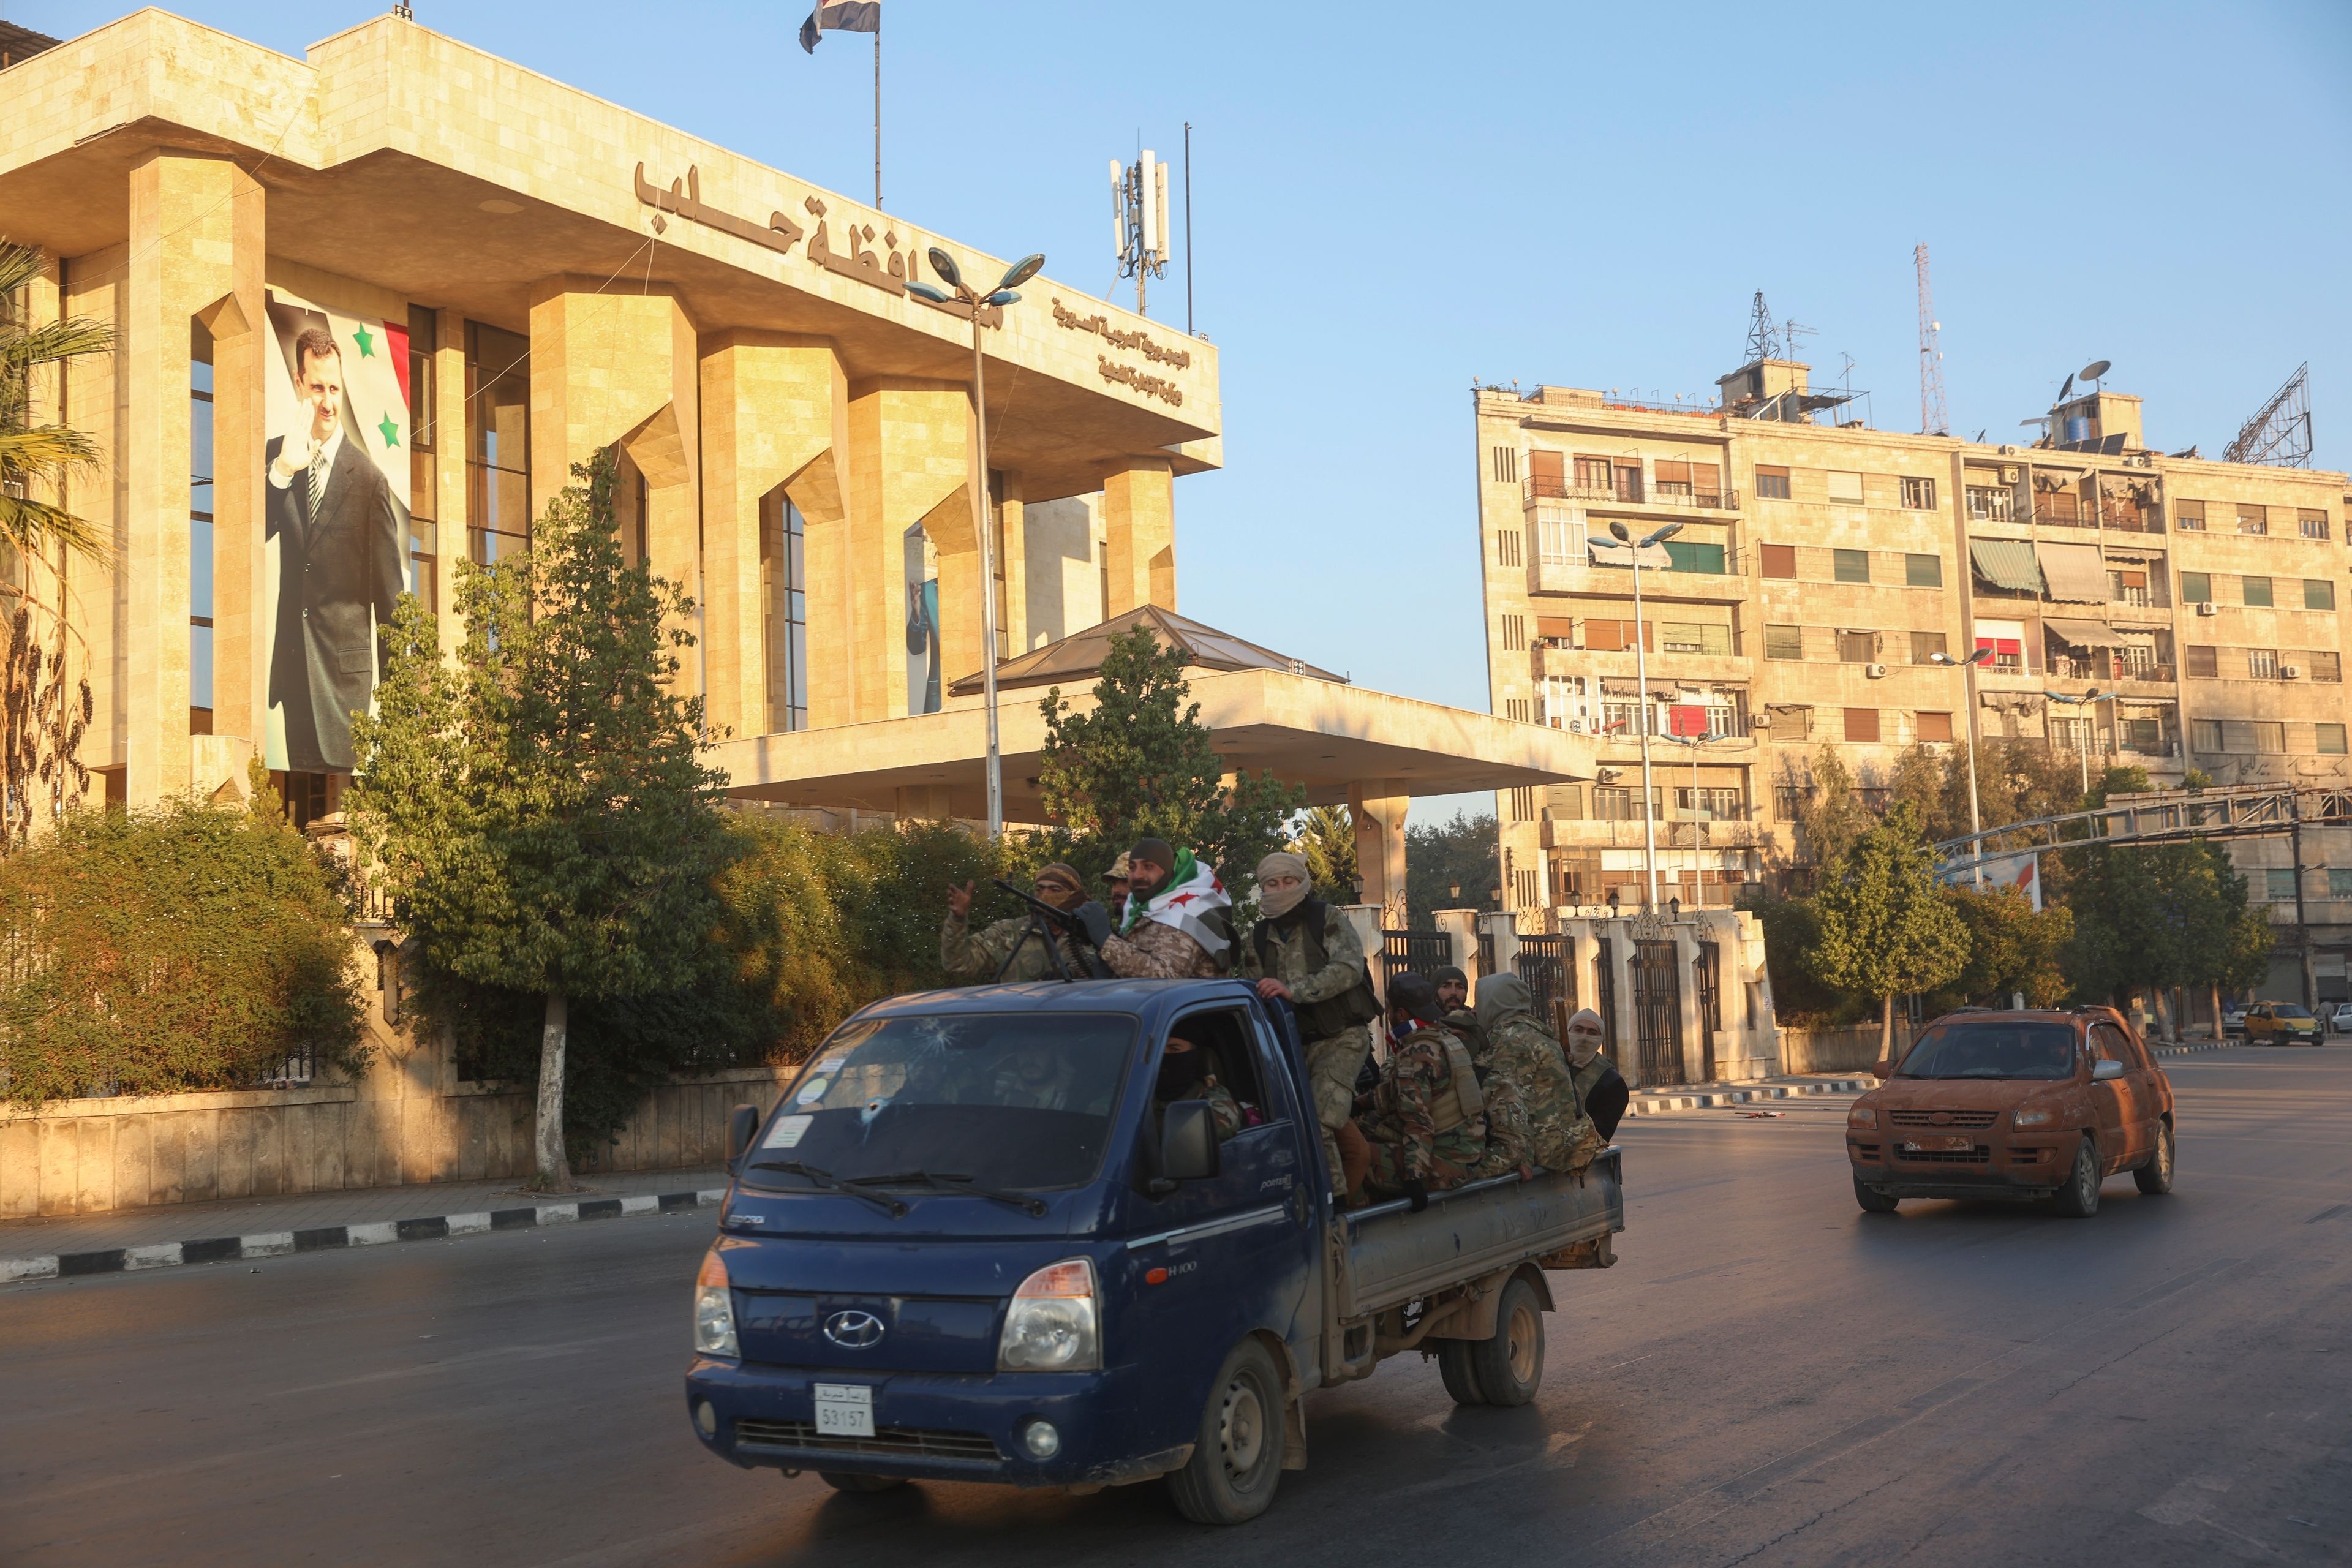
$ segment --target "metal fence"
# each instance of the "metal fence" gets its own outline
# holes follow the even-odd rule
[[[1521,936],[1517,963],[1518,975],[1528,986],[1538,1004],[1538,1017],[1549,1018],[1554,1002],[1564,1002],[1572,1013],[1578,1005],[1575,980],[1565,959],[1568,939],[1559,935]]]
[[[1602,1020],[1604,1049],[1613,1056],[1619,1047],[1613,967],[1613,938],[1603,936],[1596,939],[1594,966],[1596,1005]]]
[[[1675,942],[1668,940],[1637,940],[1630,970],[1633,984],[1637,1057],[1641,1072],[1640,1084],[1645,1088],[1685,1082],[1683,1068],[1679,1000],[1680,976]]]
[[[1411,972],[1427,975],[1453,962],[1453,941],[1448,933],[1436,931],[1382,931],[1383,985],[1401,973]]]
[[[1720,984],[1720,946],[1713,942],[1699,942],[1694,966],[1701,1035],[1702,1081],[1715,1080],[1714,1033],[1721,1028]]]

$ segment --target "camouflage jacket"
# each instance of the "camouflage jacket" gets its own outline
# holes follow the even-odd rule
[[[1486,1157],[1487,1125],[1485,1114],[1473,1115],[1441,1134],[1437,1130],[1433,1102],[1451,1086],[1451,1069],[1443,1030],[1423,1026],[1392,1044],[1376,1100],[1381,1133],[1402,1146],[1402,1173],[1434,1188],[1459,1184]]]
[[[1231,1092],[1212,1077],[1203,1080],[1195,1090],[1185,1095],[1183,1099],[1203,1100],[1209,1104],[1217,1142],[1222,1143],[1236,1134],[1244,1126],[1244,1117],[1239,1102]],[[1160,1103],[1155,1115],[1163,1115],[1171,1101]]]
[[[1033,936],[1023,943],[1031,928],[1028,917],[1012,917],[998,921],[977,931],[971,930],[966,918],[950,911],[942,924],[940,939],[942,966],[951,980],[967,984],[992,984],[1017,943],[1021,950],[1004,976],[1006,983],[1032,981],[1054,976],[1056,972],[1045,947]],[[1087,973],[1067,936],[1056,938],[1066,963],[1074,976],[1085,977]]]
[[[1239,942],[1237,973],[1254,982],[1270,975],[1286,983],[1294,1003],[1312,1004],[1339,998],[1368,975],[1366,956],[1354,927],[1337,906],[1328,906],[1320,935],[1326,961],[1320,968],[1309,971],[1307,936],[1300,922],[1267,921],[1266,935],[1274,963],[1270,970],[1262,963],[1255,939]]]
[[[1444,1021],[1446,1026],[1461,1038],[1471,1052],[1483,1075],[1491,1047],[1485,1032],[1478,1023],[1475,1011],[1466,1006],[1449,1013]]]
[[[1492,1033],[1486,1056],[1480,1061],[1492,1094],[1496,1080],[1508,1082],[1524,1110],[1534,1163],[1559,1172],[1581,1167],[1599,1145],[1582,1109],[1582,1097],[1559,1045],[1525,1013],[1504,1019]]]
[[[1139,920],[1133,931],[1124,936],[1114,936],[1101,945],[1100,952],[1105,963],[1114,974],[1130,978],[1214,978],[1218,973],[1214,961],[1192,936],[1171,926],[1154,921]]]
[[[1537,1163],[1532,1153],[1532,1137],[1526,1110],[1514,1082],[1498,1073],[1481,1076],[1486,1129],[1484,1154],[1471,1172],[1472,1180],[1501,1175]]]

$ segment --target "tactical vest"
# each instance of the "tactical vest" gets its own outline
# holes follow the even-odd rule
[[[1366,970],[1360,970],[1355,984],[1339,995],[1317,1002],[1292,1001],[1304,1043],[1328,1038],[1381,1017],[1383,1012]],[[1308,972],[1318,972],[1329,960],[1323,934],[1328,906],[1319,900],[1307,899],[1299,906],[1298,927],[1304,933]],[[1276,973],[1272,952],[1272,920],[1261,919],[1253,929],[1252,939],[1264,974]]]
[[[1446,1086],[1432,1094],[1431,1106],[1435,1131],[1441,1136],[1485,1112],[1485,1100],[1466,1047],[1450,1031],[1440,1028],[1433,1031],[1441,1037],[1450,1073]]]

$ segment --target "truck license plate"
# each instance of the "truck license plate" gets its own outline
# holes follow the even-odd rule
[[[871,1387],[822,1383],[814,1385],[816,1431],[820,1436],[875,1436]]]
[[[1906,1141],[1905,1149],[1911,1152],[1966,1152],[1973,1147],[1972,1139],[1967,1136],[1930,1137],[1916,1141]]]

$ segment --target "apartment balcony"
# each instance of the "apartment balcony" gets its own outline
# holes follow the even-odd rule
[[[1688,515],[1695,512],[1737,512],[1742,498],[1738,489],[1713,490],[1672,482],[1645,486],[1639,482],[1582,483],[1573,478],[1530,475],[1522,479],[1523,506],[1531,509],[1540,500],[1580,501],[1609,507],[1656,510],[1667,515]]]
[[[1748,593],[1744,551],[1727,545],[1721,550],[1721,571],[1643,568],[1642,594],[1644,599],[1743,603]],[[1593,595],[1624,599],[1629,606],[1634,590],[1632,568],[1598,566],[1589,559],[1538,552],[1530,556],[1527,571],[1530,595]]]
[[[2172,686],[2177,681],[2177,668],[2170,663],[2136,662],[2095,656],[2087,658],[2051,658],[2046,674],[2053,680],[2069,680],[2132,687]]]
[[[1661,819],[1654,824],[1657,849],[1731,848],[1754,847],[1769,842],[1770,828],[1758,822],[1717,820],[1671,821]],[[1639,817],[1625,819],[1546,819],[1542,824],[1542,847],[1547,849],[1639,848],[1645,847],[1645,825]]]
[[[1654,645],[1645,662],[1653,682],[1746,680],[1749,673],[1739,637],[1735,637],[1721,648],[1696,650],[1679,647],[1668,650],[1657,647],[1657,626],[1650,626]],[[1630,647],[1620,649],[1571,648],[1547,642],[1532,650],[1531,673],[1537,679],[1552,676],[1604,676],[1630,680],[1638,675],[1636,652]]]

